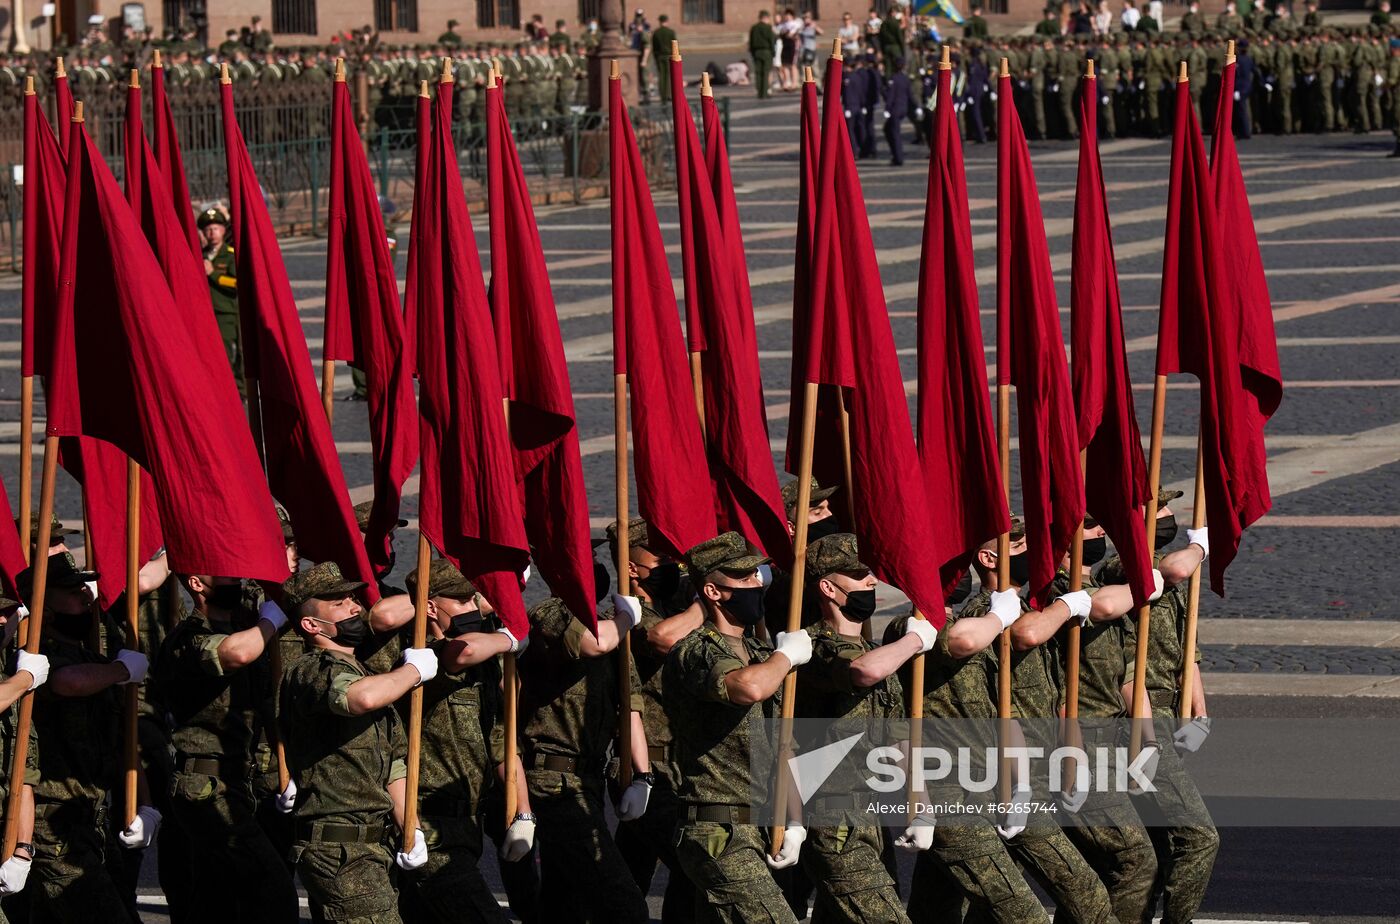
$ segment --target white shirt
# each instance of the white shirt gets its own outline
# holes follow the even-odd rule
[[[1128,7],[1123,10],[1120,17],[1123,26],[1126,31],[1134,31],[1141,17],[1140,12],[1134,7]]]

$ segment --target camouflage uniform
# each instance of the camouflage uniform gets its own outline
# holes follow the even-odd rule
[[[500,671],[494,659],[452,674],[443,669],[423,686],[421,753],[419,772],[419,824],[429,849],[428,861],[421,869],[401,874],[400,912],[405,920],[444,922],[463,921],[504,922],[506,918],[479,869],[482,849],[481,801],[486,790],[494,781],[495,764],[489,745],[499,701]],[[412,625],[399,633],[372,640],[373,652],[359,651],[367,667],[379,674],[393,669],[412,640]],[[430,596],[475,594],[475,589],[447,561],[435,560],[430,578]],[[447,641],[430,639],[428,646],[441,658]],[[397,704],[406,723],[408,703],[406,699]]]
[[[399,924],[392,854],[386,845],[393,805],[386,787],[405,776],[406,737],[397,713],[388,707],[361,715],[350,714],[347,697],[350,686],[370,673],[357,659],[325,648],[312,648],[283,675],[280,720],[288,768],[299,789],[294,812],[295,836],[291,857],[310,899],[313,920],[373,924]],[[284,581],[287,608],[294,613],[305,599],[320,593],[363,586],[343,580],[334,563],[322,563]]]
[[[607,750],[618,725],[618,681],[614,657],[582,657],[580,644],[589,631],[558,598],[552,598],[530,609],[530,646],[518,662],[521,675],[520,716],[524,763],[532,808],[537,816],[537,841],[541,857],[542,910],[545,920],[646,921],[646,904],[610,834],[604,814],[604,778]],[[643,707],[638,699],[632,708]]]
[[[1091,791],[1078,813],[1067,813],[1065,832],[1100,877],[1109,893],[1114,914],[1120,922],[1137,922],[1142,918],[1156,874],[1156,859],[1150,837],[1125,793]],[[1128,711],[1120,693],[1124,677],[1125,630],[1121,619],[1087,624],[1080,632],[1079,723],[1085,746],[1091,753],[1095,747],[1113,747],[1127,743],[1119,740]],[[1070,592],[1069,574],[1062,568],[1057,574],[1050,593],[1056,596]],[[1082,588],[1092,596],[1101,585],[1092,576],[1083,578]],[[1057,911],[1056,922],[1068,922],[1069,915]]]
[[[235,627],[213,624],[205,614],[193,613],[173,631],[162,646],[153,676],[153,692],[172,722],[175,760],[170,799],[173,821],[204,856],[191,870],[196,911],[204,921],[297,921],[296,895],[290,875],[271,841],[257,823],[251,778],[254,732],[260,716],[268,711],[267,657],[230,672],[219,663],[218,649]]]
[[[1184,662],[1183,643],[1187,602],[1187,582],[1172,586],[1152,605],[1148,644],[1146,688],[1162,753],[1153,783],[1159,792],[1133,796],[1135,806],[1149,828],[1157,854],[1158,873],[1149,910],[1155,909],[1158,895],[1163,898],[1163,924],[1179,924],[1192,920],[1205,894],[1219,847],[1219,837],[1201,796],[1171,742],[1179,699],[1179,673]],[[1125,683],[1132,683],[1136,675],[1136,612],[1124,619]],[[1179,818],[1182,811],[1199,820],[1196,824],[1153,825],[1163,814],[1157,803],[1172,806],[1172,814]],[[1121,564],[1115,557],[1105,564],[1099,580],[1120,584]],[[1199,662],[1199,648],[1192,655]]]
[[[9,786],[9,768],[13,766],[14,751],[20,704],[19,699],[0,716],[0,767],[4,768],[0,781],[0,806],[8,808]],[[39,783],[39,762],[40,758],[38,738],[35,723],[30,723],[23,784],[34,787]],[[27,888],[14,897],[7,897],[6,904],[12,906],[16,921],[28,921],[28,899],[32,888]],[[13,676],[13,671],[0,672],[0,681]],[[6,924],[7,920],[4,911],[0,911],[0,924]],[[0,600],[4,604],[13,605],[16,601]]]

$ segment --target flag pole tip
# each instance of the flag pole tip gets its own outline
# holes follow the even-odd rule
[[[452,83],[454,80],[451,59],[445,56],[442,60],[442,64],[439,83]]]
[[[346,76],[344,58],[341,57],[336,59],[335,70],[335,82],[345,82]]]
[[[65,61],[63,56],[56,56],[56,78],[66,78],[67,74],[66,75]]]
[[[812,67],[810,66],[804,66],[804,83],[815,83],[815,79]]]
[[[25,79],[25,85],[24,94],[27,96],[35,95],[34,80],[33,75],[27,75]]]
[[[140,89],[140,85],[139,70],[133,67],[130,71],[130,76],[129,87],[133,89]]]
[[[1236,42],[1234,39],[1230,39],[1227,44],[1227,57],[1233,57],[1236,55]]]
[[[671,60],[676,61],[682,60],[679,41],[673,40],[671,43]]]
[[[1178,82],[1183,83],[1188,82],[1188,73],[1187,62],[1183,60],[1180,63],[1179,67]]]
[[[940,64],[939,65],[940,69],[951,69],[951,47],[947,44],[943,44],[941,48]]]
[[[221,62],[220,67],[220,82],[223,84],[230,84],[231,80],[227,63],[225,62]]]
[[[610,70],[609,79],[614,80],[620,80],[620,62],[616,59],[612,59],[610,63]]]
[[[486,85],[486,89],[497,89],[497,76],[494,67],[489,69]]]
[[[831,57],[836,60],[843,60],[842,46],[840,38],[833,39],[833,45]]]
[[[1007,58],[1003,57],[1000,61],[999,77],[1009,77],[1009,63]]]
[[[84,103],[81,99],[74,102],[74,109],[71,121],[80,123],[85,121],[84,116]]]
[[[700,92],[702,97],[713,97],[713,92],[710,82],[709,71],[704,71],[701,76],[701,83]]]
[[[1092,79],[1096,79],[1095,62],[1093,58],[1088,58],[1086,64],[1086,78]]]
[[[429,85],[427,80],[420,81],[419,96],[423,98],[430,98]]]
[[[152,68],[163,68],[161,49],[154,49],[153,51]]]

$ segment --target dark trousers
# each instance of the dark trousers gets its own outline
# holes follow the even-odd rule
[[[649,892],[658,861],[668,868],[668,879],[664,894],[661,921],[665,924],[689,924],[695,920],[694,887],[677,860],[674,836],[680,813],[680,804],[668,786],[658,781],[651,794],[646,813],[636,820],[619,822],[616,832],[616,846],[631,872],[638,889],[645,895]]]
[[[885,120],[883,128],[887,144],[891,152],[891,163],[895,165],[904,164],[903,149],[902,127],[903,117],[890,117]]]
[[[769,98],[769,77],[772,64],[771,56],[760,54],[753,57],[753,80],[759,100]]]

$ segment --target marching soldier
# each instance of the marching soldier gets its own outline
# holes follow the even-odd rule
[[[748,808],[763,783],[753,778],[751,766],[763,766],[764,753],[754,754],[752,748],[768,748],[760,737],[749,735],[748,720],[776,717],[785,675],[811,660],[812,640],[806,632],[778,633],[776,648],[757,638],[752,630],[764,619],[764,597],[758,570],[769,559],[750,552],[743,537],[732,531],[701,543],[686,552],[687,568],[705,614],[705,623],[673,648],[662,671],[676,749],[684,816],[676,832],[677,858],[696,888],[696,917],[733,923],[764,919],[795,924],[795,919],[767,867],[784,868],[797,864],[806,830],[798,823],[787,823],[779,859],[768,857],[765,836]]]
[[[237,296],[236,263],[233,245],[227,239],[230,219],[221,207],[211,206],[203,211],[196,223],[204,240],[204,269],[210,285],[210,294],[215,316],[240,395],[246,393],[240,348],[240,326]]]
[[[798,670],[796,709],[799,715],[839,720],[887,721],[903,715],[902,690],[896,671],[909,659],[932,648],[937,634],[932,624],[922,619],[909,619],[904,637],[888,645],[878,646],[862,637],[862,626],[873,616],[876,605],[874,574],[858,557],[856,536],[837,533],[818,540],[806,548],[807,593],[813,595],[822,620],[806,630],[812,639],[812,659]],[[883,841],[881,827],[871,824],[849,791],[860,787],[859,773],[845,765],[824,784],[823,790],[846,794],[821,798],[813,808],[823,816],[841,816],[841,823],[810,827],[801,855],[801,863],[818,890],[813,918],[824,920],[908,922],[895,885],[882,857]],[[904,845],[925,851],[932,844],[933,826],[921,817],[900,839]]]
[[[516,647],[508,632],[486,629],[476,587],[446,560],[436,559],[430,564],[428,590],[428,646],[438,657],[439,673],[424,684],[421,762],[419,770],[419,823],[428,847],[428,864],[401,877],[399,909],[405,921],[505,921],[505,916],[478,869],[483,844],[481,814],[483,796],[493,783],[500,757],[491,753],[490,740],[499,705],[501,679],[496,657]],[[380,635],[359,649],[369,669],[387,674],[411,645],[413,608],[408,596],[404,605],[376,609],[370,624]],[[410,595],[416,590],[416,570],[409,575]],[[398,705],[402,713],[408,702],[401,700]],[[529,816],[528,804],[521,811]]]
[[[0,805],[9,805],[9,769],[13,764],[18,722],[18,702],[23,695],[41,687],[48,678],[50,667],[47,655],[20,650],[15,657],[14,667],[0,673],[0,765],[6,769],[0,782]],[[30,724],[19,817],[17,828],[17,842],[12,856],[0,865],[0,896],[14,895],[25,888],[34,861],[34,787],[39,781],[39,752],[35,725]],[[0,595],[0,648],[7,648],[16,635],[22,616],[20,602]]]
[[[42,647],[50,662],[52,680],[35,699],[34,724],[43,746],[39,760],[40,782],[34,787],[35,805],[32,919],[37,922],[64,922],[85,919],[108,921],[134,920],[134,916],[106,864],[106,813],[111,791],[120,776],[122,709],[115,687],[144,681],[149,661],[140,651],[120,650],[113,659],[91,649],[92,595],[86,584],[97,579],[97,573],[80,570],[69,552],[50,556],[47,573]],[[162,819],[153,806],[138,765],[138,813],[119,837],[122,847],[139,848],[150,846]],[[22,597],[31,598],[33,569],[27,567],[17,579]]]
[[[346,580],[335,563],[322,562],[284,581],[284,602],[308,651],[285,674],[280,691],[281,709],[279,719],[289,769],[297,788],[293,861],[309,896],[313,921],[398,924],[397,895],[390,869],[395,862],[403,869],[416,869],[427,863],[428,849],[422,830],[415,831],[411,851],[394,853],[386,845],[404,819],[406,742],[401,724],[391,706],[414,687],[435,677],[438,659],[430,649],[405,649],[402,663],[384,674],[372,674],[355,658],[355,650],[369,638],[370,628],[356,595],[365,584]]]
[[[524,767],[536,823],[540,855],[541,909],[545,920],[593,920],[645,922],[648,916],[644,899],[608,829],[603,805],[607,751],[619,723],[617,660],[610,655],[641,616],[635,601],[616,599],[611,619],[598,619],[596,636],[556,597],[531,608],[528,654],[519,660],[521,679],[520,709]],[[630,728],[634,778],[619,800],[618,815],[625,822],[641,817],[646,810],[653,781],[642,720],[643,702],[634,693]],[[634,677],[633,690],[641,688]]]
[[[266,650],[286,624],[286,616],[274,602],[263,602],[253,621],[243,617],[244,587],[238,579],[188,574],[181,579],[194,604],[194,611],[171,633],[160,650],[153,679],[157,699],[172,722],[176,762],[171,794],[173,820],[202,852],[201,862],[192,864],[192,895],[199,919],[210,921],[297,921],[298,913],[292,878],[269,837],[258,824],[252,783],[254,739],[262,718],[270,711]],[[288,813],[292,807],[295,791],[283,795],[279,808]]]

